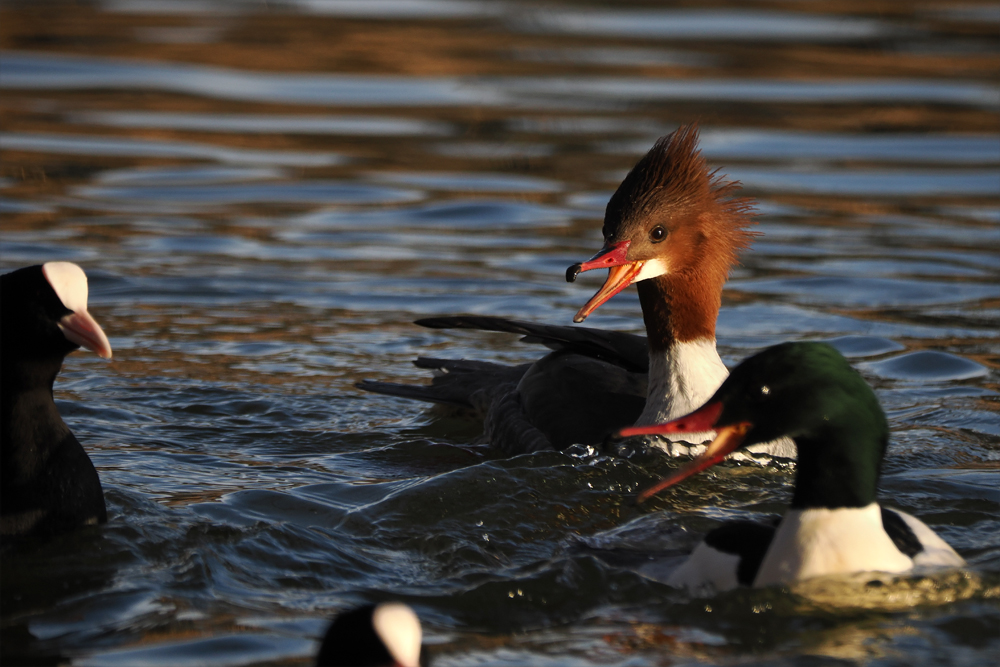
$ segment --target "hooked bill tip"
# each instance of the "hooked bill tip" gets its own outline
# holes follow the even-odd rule
[[[575,282],[575,281],[582,269],[582,264],[577,263],[567,268],[565,275],[567,282]]]

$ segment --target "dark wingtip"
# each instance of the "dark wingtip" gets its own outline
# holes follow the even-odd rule
[[[567,268],[565,275],[567,282],[575,282],[575,281],[582,269],[582,264],[578,263]]]
[[[429,318],[422,318],[414,320],[414,324],[427,328],[440,329],[449,328],[452,324],[452,323],[445,321],[449,319],[453,320],[457,318],[427,317]]]

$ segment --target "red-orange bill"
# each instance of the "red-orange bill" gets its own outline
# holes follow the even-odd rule
[[[642,435],[658,435],[676,433],[700,433],[715,430],[715,423],[724,408],[721,400],[716,402],[708,403],[693,412],[669,422],[645,426],[635,426],[622,429],[619,433],[619,437],[628,437]]]
[[[609,268],[609,275],[604,285],[578,312],[573,319],[575,323],[581,322],[602,304],[632,283],[641,270],[644,262],[632,262],[627,259],[628,251],[631,241],[626,240],[620,242],[604,246],[599,252],[586,262],[568,267],[566,274],[567,282],[573,282],[581,272],[603,268]]]
[[[601,288],[575,315],[573,321],[577,323],[583,322],[593,311],[612,297],[630,285],[641,270],[644,262],[639,261],[632,263],[610,267],[607,280]]]
[[[724,405],[720,400],[708,403],[691,413],[669,422],[648,426],[641,426],[622,429],[618,434],[622,437],[641,435],[655,435],[697,433],[715,430],[717,434],[716,438],[708,445],[704,453],[655,485],[639,494],[637,502],[641,503],[663,490],[672,486],[689,477],[718,463],[739,446],[752,425],[750,422],[741,422],[717,428],[716,423],[723,411]]]
[[[741,422],[718,428],[716,437],[707,447],[704,453],[671,475],[665,478],[655,485],[645,490],[638,495],[637,502],[642,503],[661,491],[674,485],[687,478],[720,462],[729,454],[737,449],[752,426],[751,422]]]
[[[665,478],[655,485],[641,492],[637,498],[637,503],[642,503],[663,490],[672,486],[693,475],[719,463],[729,454],[738,448],[752,424],[748,422],[742,422],[719,428],[716,437],[707,447],[704,453],[671,475]]]
[[[582,263],[571,266],[567,271],[566,277],[568,282],[574,282],[580,272],[620,265],[629,263],[627,255],[631,240],[626,240],[612,244],[606,244],[593,256],[588,260]]]

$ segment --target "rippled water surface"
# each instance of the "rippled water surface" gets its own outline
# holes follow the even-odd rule
[[[5,663],[66,661],[82,665],[306,664],[329,614],[362,601],[402,598],[419,611],[436,665],[878,664],[986,664],[1000,653],[1000,87],[1000,5],[988,2],[599,3],[418,0],[244,2],[109,0],[68,4],[4,2],[0,15],[0,202],[3,270],[50,260],[77,261],[91,277],[91,311],[108,332],[116,356],[110,364],[82,352],[70,356],[56,386],[59,407],[101,472],[110,523],[2,556],[2,647]],[[399,399],[363,394],[352,385],[362,378],[422,381],[426,374],[409,363],[418,353],[518,362],[541,353],[507,335],[424,330],[409,323],[423,314],[474,312],[565,324],[600,284],[600,275],[566,284],[564,269],[598,249],[604,204],[626,171],[657,137],[693,120],[701,121],[703,153],[759,200],[761,236],[728,283],[718,326],[719,346],[728,364],[779,340],[832,339],[878,390],[894,434],[881,485],[883,498],[929,523],[971,563],[966,574],[899,583],[911,596],[836,604],[787,590],[742,591],[695,601],[657,581],[705,531],[724,519],[778,514],[789,498],[792,470],[782,464],[723,466],[638,509],[633,493],[678,464],[655,458],[617,459],[550,453],[505,459],[475,442],[481,426]],[[616,296],[588,320],[593,326],[642,331],[635,290]]]

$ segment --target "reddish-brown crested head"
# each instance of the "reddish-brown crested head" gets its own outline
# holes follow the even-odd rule
[[[633,261],[644,259],[667,259],[671,274],[695,268],[703,271],[710,266],[725,273],[737,262],[739,252],[751,244],[754,234],[747,229],[753,222],[752,199],[732,197],[740,186],[711,172],[697,147],[698,135],[697,125],[687,125],[660,139],[632,169],[611,198],[606,208],[603,232],[606,244],[630,240],[628,258]]]
[[[605,245],[596,258],[578,267],[583,270],[610,267],[608,283],[578,314],[578,321],[631,282],[637,282],[651,346],[666,348],[672,340],[685,341],[714,337],[715,322],[721,302],[721,289],[740,252],[751,245],[755,233],[749,229],[753,222],[752,199],[734,196],[740,187],[711,171],[697,148],[698,126],[689,124],[660,139],[631,170],[607,204],[603,230]]]

